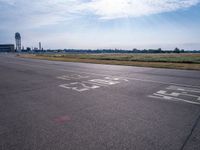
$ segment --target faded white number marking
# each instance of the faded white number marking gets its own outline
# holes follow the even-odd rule
[[[166,88],[167,89],[157,91],[156,93],[152,93],[154,94],[147,96],[149,97],[159,99],[169,100],[174,101],[180,101],[189,103],[194,104],[200,104],[200,89],[184,87],[176,86],[170,86]]]
[[[191,92],[200,93],[200,89],[192,88],[183,87],[175,86],[170,86],[166,88],[169,89],[178,91]]]
[[[109,86],[113,85],[118,84],[121,82],[127,82],[128,80],[123,78],[113,77],[106,77],[102,79],[100,79],[84,80],[84,81],[68,83],[59,85],[59,87],[65,88],[66,89],[70,89],[78,92],[82,92],[94,89],[97,89],[103,86]],[[56,78],[64,80],[68,80],[72,79],[68,76],[64,76],[66,75],[58,77]],[[73,78],[74,79],[79,79],[88,78],[88,76],[84,76],[78,75],[79,76],[75,76],[78,78],[74,78],[74,75]]]
[[[100,87],[96,85],[92,85],[88,83],[87,83],[73,82],[75,83],[66,84],[58,85],[63,88],[70,89],[80,92],[87,91],[91,89],[95,89]]]
[[[67,80],[76,79],[82,79],[89,78],[89,76],[86,76],[75,74],[71,75],[66,75],[58,76],[57,79]]]
[[[120,83],[117,81],[113,81],[100,79],[92,79],[94,80],[89,80],[92,82],[105,85],[112,85]]]

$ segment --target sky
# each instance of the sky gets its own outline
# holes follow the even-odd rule
[[[103,48],[131,49],[135,48],[142,49],[160,48],[165,49],[173,49],[177,47],[181,49],[194,50],[200,50],[200,0],[39,0],[0,0],[0,44],[11,43],[15,44],[14,33],[19,32],[22,38],[22,45],[25,47],[38,47],[38,43],[41,42],[44,49],[105,49]]]

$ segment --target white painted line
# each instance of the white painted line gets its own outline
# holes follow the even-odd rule
[[[66,88],[67,89],[71,89],[71,87],[68,87],[68,84],[61,84],[63,85],[59,85],[59,87]]]
[[[173,96],[177,97],[180,96],[180,93],[174,92],[169,95]]]
[[[171,100],[182,101],[189,103],[198,104],[200,104],[200,103],[187,100],[179,98],[171,97],[170,101]],[[162,97],[165,99],[166,97],[164,95],[158,94],[154,94],[154,95]],[[169,100],[169,98],[166,99]]]
[[[160,94],[166,94],[166,91],[161,90],[156,93]]]
[[[63,76],[59,76],[59,77],[56,78],[58,79],[67,80],[71,80],[70,79]]]
[[[67,80],[76,79],[82,79],[89,78],[89,76],[84,76],[76,74],[72,74],[74,75],[66,75],[58,76],[57,79]]]
[[[130,81],[125,78],[119,77],[105,77],[105,79],[113,81],[113,80],[116,81],[123,81],[127,82]]]
[[[101,87],[98,85],[85,82],[81,82],[81,83],[83,86],[84,87],[91,89],[96,89]]]
[[[109,85],[102,84],[95,82],[91,82],[90,80],[88,81],[82,81],[82,83],[87,83],[100,86],[108,87]]]
[[[194,88],[183,87],[175,86],[170,86],[165,89],[168,89],[180,91],[187,92],[191,92],[200,93],[200,89]]]
[[[167,91],[161,90],[157,92],[157,94],[168,95],[169,96],[173,96],[177,97],[177,96],[181,95],[181,93],[173,92],[170,94],[167,93]]]
[[[62,88],[74,90],[80,92],[88,91],[88,90],[100,88],[100,86],[99,85],[95,85],[90,83],[82,82],[74,82],[72,83],[59,85],[59,87],[63,87]]]
[[[174,101],[178,101],[185,102],[191,104],[193,104],[200,105],[200,103],[186,100],[183,99],[170,97],[171,98],[168,97],[167,99],[165,96],[165,98],[162,96],[156,95],[158,96],[150,95],[147,97],[158,99],[163,99],[161,100],[165,99],[163,100]]]
[[[119,83],[121,82],[116,81],[112,81],[101,79],[91,79],[93,80],[88,80],[92,82],[101,84],[106,85],[114,85]]]
[[[199,98],[200,96],[196,95],[190,94],[181,93],[181,95],[183,95],[193,97]]]
[[[67,89],[71,89],[76,91],[81,92],[89,90],[89,89],[85,87],[81,88],[79,88],[75,85],[80,84],[78,82],[74,82],[74,83],[67,84],[59,85],[59,87],[66,88]]]

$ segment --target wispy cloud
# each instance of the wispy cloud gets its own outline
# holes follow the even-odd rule
[[[114,19],[130,17],[137,17],[166,12],[175,11],[179,9],[187,8],[199,4],[200,0],[50,0],[44,0],[40,1],[38,0],[34,1],[28,0],[0,0],[0,19],[5,21],[3,22],[12,25],[13,21],[17,25],[23,22],[24,26],[31,27],[40,27],[40,26],[56,24],[67,20],[72,19],[83,16],[92,15],[96,16],[97,19]]]
[[[28,27],[33,28],[42,26],[46,25],[50,25],[59,23],[63,21],[69,20],[72,15],[74,11],[74,7],[78,5],[78,1],[74,0],[50,0],[52,1],[46,0],[39,1],[23,0],[0,0],[0,19],[3,20],[1,25],[0,26],[1,29],[4,24],[4,28],[7,25],[11,25],[20,26],[24,28]]]
[[[98,16],[101,19],[112,19],[128,17],[137,17],[147,15],[156,14],[166,12],[175,11],[179,9],[187,8],[195,5],[199,3],[200,1],[200,0],[91,0],[91,1],[80,4],[78,7],[80,11],[90,12],[91,13]]]
[[[50,47],[60,47],[64,48],[68,47],[89,48],[99,48],[104,47],[109,48],[124,48],[141,47],[147,45],[148,49],[153,42],[160,47],[165,44],[169,45],[171,42],[174,47],[178,45],[173,43],[197,43],[196,46],[194,44],[190,44],[191,47],[199,47],[199,26],[200,22],[199,17],[200,0],[0,0],[0,43],[11,41],[9,43],[13,42],[13,34],[17,31],[21,33],[23,38],[23,42],[30,46],[31,44],[38,43],[38,39]],[[162,14],[160,13],[177,11],[177,13]],[[161,14],[161,15],[155,16],[152,14]],[[122,18],[130,18],[122,21]],[[178,10],[186,9],[186,11],[180,11]]]

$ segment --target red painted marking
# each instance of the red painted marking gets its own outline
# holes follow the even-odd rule
[[[72,119],[68,116],[62,116],[57,118],[56,117],[55,122],[60,123],[64,123],[71,120]]]

